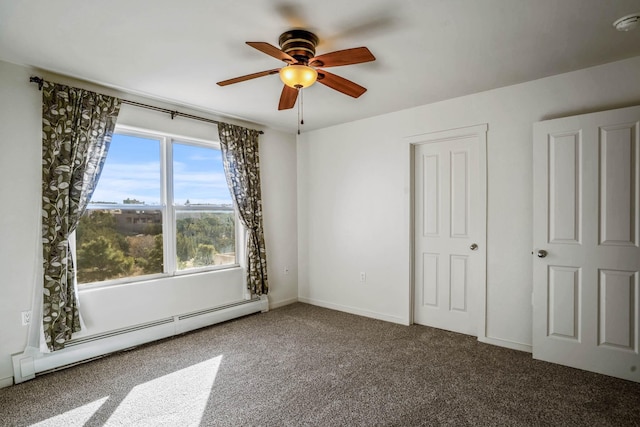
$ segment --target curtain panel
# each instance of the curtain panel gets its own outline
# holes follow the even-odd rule
[[[90,199],[99,178],[107,153],[121,104],[120,99],[84,90],[44,81],[43,85],[42,126],[42,231],[44,276],[43,301],[43,330],[46,343],[50,351],[62,349],[73,333],[80,331],[80,323],[76,285],[75,269],[69,244],[69,236],[74,230]]]
[[[227,182],[241,221],[247,231],[247,287],[252,295],[268,294],[267,261],[263,227],[260,180],[258,131],[245,128],[221,122],[218,126],[224,167]]]

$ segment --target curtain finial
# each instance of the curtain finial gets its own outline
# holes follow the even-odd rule
[[[38,88],[41,92],[44,82],[45,81],[41,78],[36,76],[31,76],[29,80],[29,82],[38,84]]]

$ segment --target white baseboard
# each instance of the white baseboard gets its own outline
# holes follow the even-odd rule
[[[409,325],[408,319],[404,319],[396,316],[361,309],[354,307],[337,304],[312,298],[298,297],[298,301],[305,303],[348,313],[376,319],[390,322],[405,325]]]
[[[0,388],[3,388],[8,387],[13,385],[13,377],[7,377],[5,378],[0,378]]]
[[[36,374],[61,368],[95,358],[157,340],[176,335],[257,312],[266,312],[269,308],[269,300],[264,294],[258,299],[243,301],[192,313],[187,313],[159,320],[148,324],[138,325],[122,330],[113,331],[108,333],[71,340],[64,349],[49,353],[41,353],[38,348],[27,347],[24,352],[12,356],[14,372],[13,380],[8,385],[22,382],[34,378]]]
[[[267,312],[269,309],[269,303],[266,295],[262,295],[259,300],[252,302],[241,302],[222,310],[214,309],[178,316],[176,326],[176,335],[229,320],[258,312]]]
[[[271,310],[272,309],[273,309],[288,305],[298,302],[298,298],[296,296],[295,298],[291,298],[283,300],[270,302],[269,306]]]
[[[298,301],[305,303],[335,310],[377,319],[404,325],[410,325],[410,320],[386,314],[374,312],[357,308],[306,297],[298,297]],[[484,337],[478,337],[478,341],[489,344],[525,352],[532,353],[532,345],[491,337]]]
[[[478,341],[489,344],[521,351],[525,352],[532,353],[532,346],[528,344],[520,343],[512,341],[497,338],[489,337],[479,337]]]

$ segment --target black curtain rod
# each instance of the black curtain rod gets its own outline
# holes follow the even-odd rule
[[[215,120],[193,115],[179,112],[179,111],[167,109],[124,99],[121,99],[121,103],[152,110],[169,114],[173,120],[176,117],[182,117],[214,124],[219,124],[220,122]],[[33,83],[37,83],[40,91],[42,88],[44,81],[41,77],[32,77],[28,80]],[[259,134],[264,134],[264,131],[259,131],[258,130]]]

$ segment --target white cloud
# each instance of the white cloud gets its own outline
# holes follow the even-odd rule
[[[161,204],[160,166],[159,162],[150,162],[146,163],[132,164],[121,163],[111,164],[104,170],[91,201],[98,202],[122,203],[127,198],[139,200],[148,205],[157,205]],[[188,199],[191,204],[224,204],[231,203],[230,196],[225,175],[221,172],[193,171],[191,166],[177,161],[174,165],[174,193],[176,203],[183,204]]]
[[[116,164],[110,164],[103,172],[91,200],[96,201],[122,203],[122,201],[128,198],[132,198],[143,201],[147,204],[160,204],[160,166],[159,162],[147,162],[149,163],[129,164],[122,163]]]

